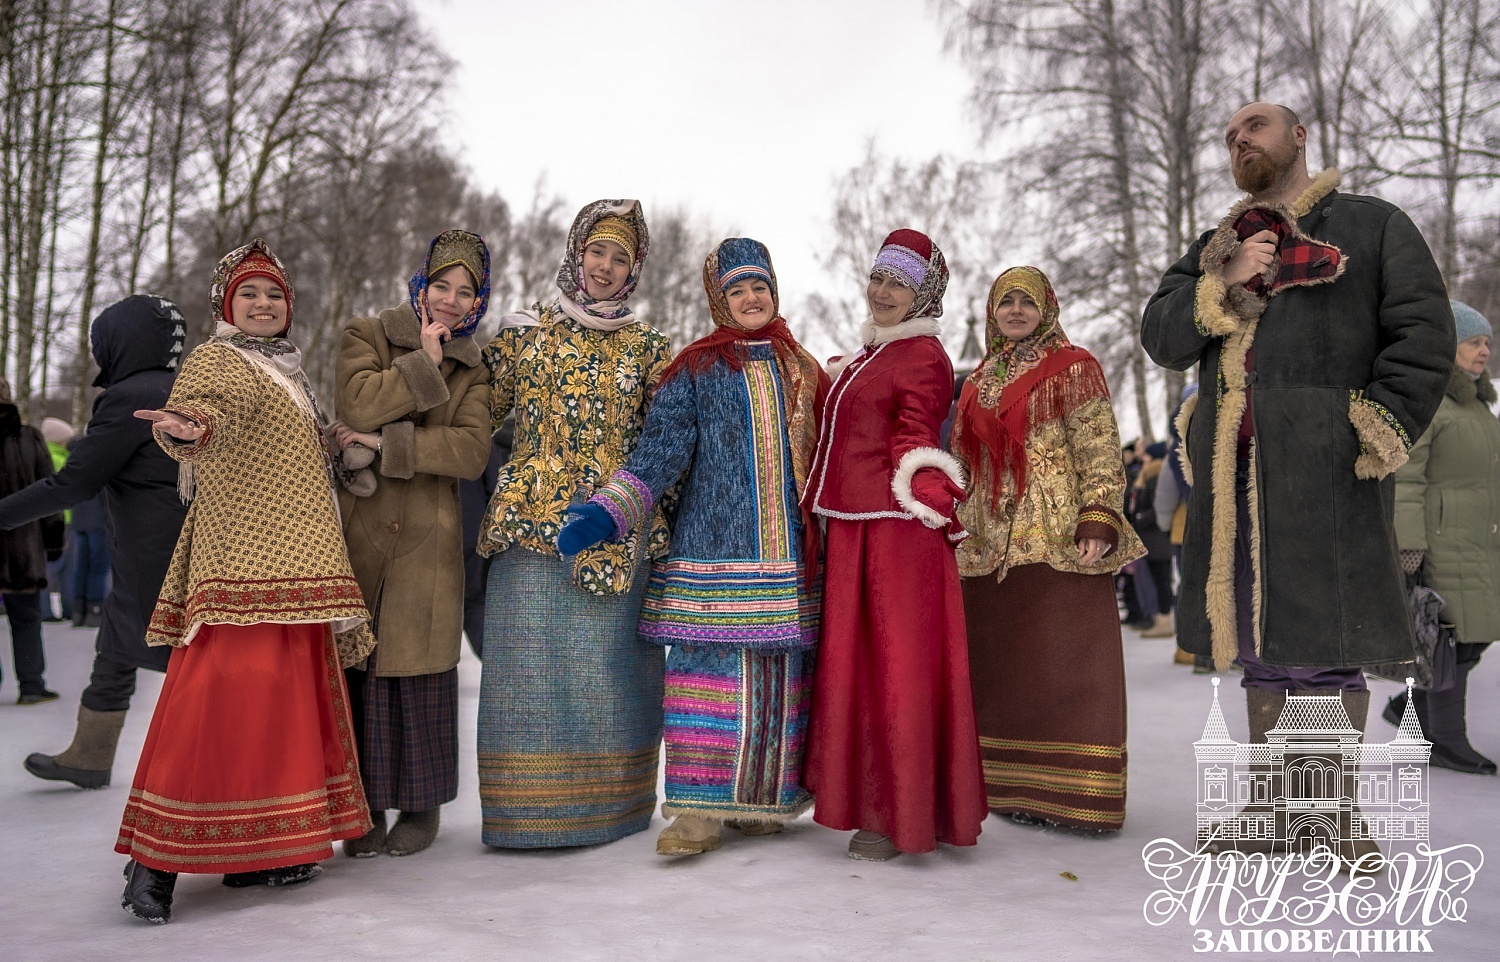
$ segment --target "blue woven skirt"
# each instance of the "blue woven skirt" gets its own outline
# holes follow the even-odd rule
[[[647,579],[640,574],[628,595],[593,596],[572,584],[569,567],[560,558],[514,548],[493,557],[486,596],[485,645],[478,719],[478,760],[484,844],[507,848],[540,848],[586,845],[611,841],[647,828],[654,810],[662,725],[664,658],[662,648],[637,640],[638,617]]]

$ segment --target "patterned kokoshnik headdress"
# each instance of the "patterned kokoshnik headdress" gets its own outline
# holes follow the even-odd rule
[[[556,280],[561,294],[557,304],[563,312],[583,326],[598,330],[613,331],[635,322],[636,318],[625,302],[637,287],[649,248],[649,235],[640,203],[633,199],[611,199],[592,202],[580,210],[569,232],[563,260]],[[614,240],[631,254],[631,267],[624,285],[608,300],[597,300],[587,294],[583,269],[583,255],[592,238]],[[606,229],[596,236],[596,229],[601,221],[617,220],[620,224],[606,224]],[[625,227],[636,241],[633,250],[625,244]]]
[[[423,265],[411,278],[408,285],[409,301],[420,323],[427,303],[427,289],[431,278],[454,266],[464,266],[477,294],[469,312],[451,331],[451,337],[464,337],[473,335],[487,310],[490,297],[490,256],[486,243],[481,236],[465,230],[451,229],[438,234],[431,242]]]
[[[927,235],[912,229],[898,229],[887,236],[878,252],[871,270],[871,277],[888,276],[914,291],[914,300],[902,322],[917,317],[937,318],[943,314],[942,300],[948,283],[949,273],[941,250]]]

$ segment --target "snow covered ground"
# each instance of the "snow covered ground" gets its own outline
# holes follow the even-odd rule
[[[8,648],[0,705],[0,958],[9,962],[92,959],[213,960],[243,959],[668,960],[1005,960],[1184,959],[1193,956],[1192,925],[1180,919],[1156,928],[1143,921],[1143,902],[1156,885],[1140,864],[1142,846],[1163,835],[1187,843],[1192,835],[1194,766],[1191,743],[1200,735],[1213,691],[1207,678],[1170,663],[1171,643],[1125,636],[1130,703],[1128,824],[1116,837],[1088,838],[988,819],[979,846],[875,864],[845,858],[846,837],[803,819],[779,836],[751,839],[727,832],[723,849],[705,856],[673,861],[653,854],[660,825],[617,843],[590,849],[524,853],[491,851],[481,845],[473,737],[480,665],[468,656],[461,666],[462,772],[459,800],[444,809],[442,832],[432,850],[412,858],[331,859],[321,880],[288,890],[229,890],[216,877],[182,876],[171,925],[157,928],[129,918],[118,907],[124,858],[111,851],[118,821],[161,678],[144,671],[110,788],[92,793],[32,779],[20,765],[27,752],[65,748],[88,672],[93,632],[47,625],[48,683],[65,697],[47,706],[18,707]],[[1432,770],[1432,842],[1436,847],[1467,841],[1500,858],[1500,780]],[[1500,869],[1486,865],[1469,894],[1468,922],[1440,924],[1429,936],[1436,959],[1489,959],[1500,940]],[[1470,718],[1475,743],[1500,755],[1500,657],[1497,651],[1474,673]],[[1243,697],[1232,674],[1222,692],[1231,735],[1244,739]],[[1371,740],[1387,741],[1394,732],[1375,717]],[[1397,686],[1379,683],[1371,716]]]

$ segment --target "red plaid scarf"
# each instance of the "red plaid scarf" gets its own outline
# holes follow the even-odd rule
[[[1277,234],[1279,266],[1269,280],[1263,275],[1254,276],[1244,285],[1247,290],[1260,297],[1270,298],[1285,287],[1305,285],[1330,280],[1339,274],[1342,255],[1338,248],[1315,241],[1302,234],[1284,214],[1273,209],[1253,207],[1244,212],[1235,223],[1235,231],[1241,242],[1265,229]]]

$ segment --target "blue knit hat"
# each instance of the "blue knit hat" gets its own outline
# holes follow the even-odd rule
[[[1475,309],[1456,300],[1450,302],[1455,321],[1457,341],[1461,343],[1471,338],[1481,335],[1492,336],[1494,332],[1489,321]]]
[[[718,279],[721,292],[736,282],[752,278],[758,278],[765,281],[775,294],[775,281],[771,270],[769,254],[765,246],[752,238],[729,238],[722,242],[718,249]]]

